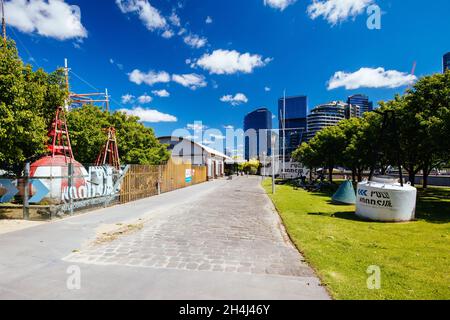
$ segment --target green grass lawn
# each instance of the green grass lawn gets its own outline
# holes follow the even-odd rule
[[[335,205],[331,203],[331,193],[309,193],[303,190],[295,190],[290,186],[277,186],[277,194],[271,195],[270,180],[265,180],[264,186],[279,212],[292,239],[336,299],[450,299],[450,188],[432,188],[426,192],[419,191],[420,195],[417,211],[417,221],[409,223],[378,223],[362,221],[355,216],[355,207]],[[371,290],[367,289],[367,268],[372,265],[381,267],[381,290]]]

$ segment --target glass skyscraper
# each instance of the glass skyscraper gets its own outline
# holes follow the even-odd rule
[[[244,119],[245,143],[245,160],[257,159],[261,159],[264,152],[266,156],[271,154],[271,141],[270,137],[272,128],[272,113],[266,108],[260,108],[246,115]]]
[[[358,105],[360,108],[360,115],[363,117],[364,113],[373,111],[373,103],[369,101],[369,97],[365,95],[359,94],[358,94],[348,97],[347,103],[350,105]]]
[[[443,71],[446,72],[448,70],[450,70],[450,52],[449,52],[443,56]]]
[[[307,96],[294,96],[292,97],[280,98],[278,102],[280,138],[280,151],[283,152],[283,135],[285,138],[285,157],[286,161],[289,161],[293,152],[301,145],[301,143],[306,141],[308,102]],[[282,121],[284,117],[286,121]],[[284,129],[284,136],[283,134],[283,128]]]

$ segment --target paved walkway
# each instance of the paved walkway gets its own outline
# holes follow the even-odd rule
[[[0,236],[0,298],[37,298],[164,299],[328,299],[328,295],[296,249],[291,244],[270,201],[260,186],[260,179],[243,177],[231,181],[221,180],[196,186],[121,206],[100,210],[96,212],[54,223]],[[81,271],[81,290],[67,290],[67,268],[72,265],[79,266]],[[102,236],[102,231],[115,228],[121,231],[108,236]]]

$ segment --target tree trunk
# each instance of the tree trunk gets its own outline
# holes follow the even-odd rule
[[[362,182],[363,178],[362,180],[362,176],[363,170],[362,169],[358,169],[358,182]]]
[[[410,170],[408,170],[409,180],[409,181],[411,184],[411,186],[415,186],[415,182],[416,172],[415,174],[414,169]]]
[[[354,167],[352,170],[352,179],[353,183],[356,183],[356,170]]]
[[[429,161],[425,161],[424,165],[423,166],[423,188],[426,189],[428,188],[428,178],[431,171]]]
[[[428,172],[424,172],[423,177],[423,188],[426,189],[428,188],[428,180],[429,174]]]
[[[333,172],[334,166],[330,166],[332,167],[329,167],[328,172],[329,170],[328,174],[329,172],[329,182],[332,183],[333,181]]]

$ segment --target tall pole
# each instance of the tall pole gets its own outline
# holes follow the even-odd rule
[[[64,63],[64,70],[66,87],[67,97],[65,101],[65,110],[68,111],[69,111],[70,90],[69,81],[69,75],[68,60],[69,59],[65,58]]]
[[[265,171],[267,171],[266,162],[266,152],[263,152],[263,166],[264,170],[263,179],[267,176],[267,172]]]
[[[271,165],[272,169],[272,194],[275,194],[275,156],[273,151],[272,153],[272,161]],[[271,138],[272,150],[274,150],[275,144],[275,142],[276,136],[273,135],[273,131],[271,134]]]
[[[5,47],[6,47],[7,43],[6,30],[6,25],[4,9],[4,0],[1,0],[2,18],[2,34]]]
[[[69,71],[68,64],[68,60],[66,57],[65,61],[65,65],[64,70],[65,74],[66,90],[69,94],[70,93],[69,82]]]
[[[285,171],[285,164],[286,146],[286,90],[284,90],[283,109],[283,145],[282,170],[282,176],[284,179]]]
[[[109,97],[108,90],[106,87],[105,91],[106,105],[106,111],[109,112]]]

